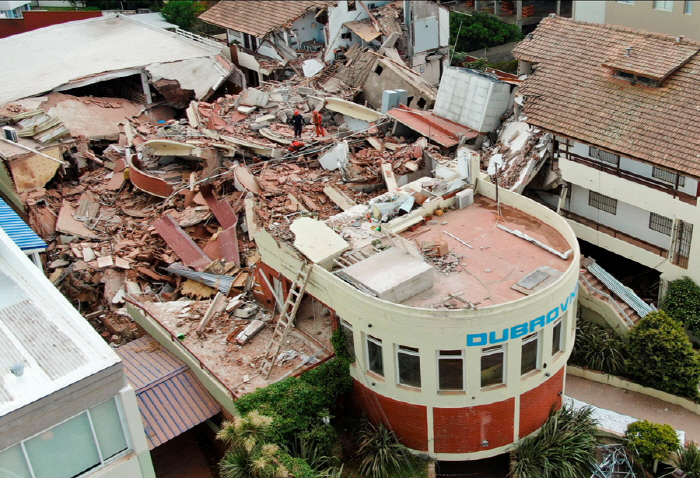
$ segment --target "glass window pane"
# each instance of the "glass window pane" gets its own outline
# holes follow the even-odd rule
[[[561,340],[562,322],[560,321],[553,327],[552,350],[552,355],[554,355],[561,350]]]
[[[381,340],[375,338],[371,336],[367,338],[368,355],[369,363],[369,370],[375,373],[384,376],[383,368],[383,364],[382,349]]]
[[[21,448],[21,445],[17,444],[1,452],[0,453],[0,478],[31,478],[31,475]]]
[[[417,349],[400,347],[398,353],[398,367],[399,383],[405,385],[416,387],[421,387],[420,368],[420,359],[419,355],[416,355]]]
[[[347,351],[353,360],[356,358],[354,344],[354,336],[352,327],[344,321],[341,321],[342,330],[346,339],[347,345]]]
[[[536,369],[537,365],[538,339],[537,333],[524,338],[522,347],[521,374],[524,374]]]
[[[503,349],[499,347],[498,351],[482,354],[481,361],[481,386],[486,387],[503,383],[504,369],[504,354]]]
[[[463,359],[461,358],[452,358],[448,359],[444,358],[440,358],[438,362],[439,368],[439,390],[463,390]]]
[[[90,413],[95,431],[103,458],[105,460],[127,449],[127,443],[124,432],[122,423],[117,408],[115,397],[105,402],[90,409]]]
[[[687,1],[686,0],[685,5],[684,13],[688,14],[692,14],[693,1]]]
[[[36,478],[70,478],[80,474],[100,464],[100,460],[86,412],[64,423],[46,431],[35,437],[25,442],[25,447]]]

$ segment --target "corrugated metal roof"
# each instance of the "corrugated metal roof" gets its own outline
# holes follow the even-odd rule
[[[448,147],[457,145],[462,137],[469,139],[473,138],[479,135],[477,131],[465,126],[445,118],[437,115],[432,112],[413,109],[401,105],[397,108],[389,110],[387,114],[398,121],[443,146]]]
[[[47,244],[25,223],[5,201],[0,198],[0,226],[17,245],[24,251],[37,250],[37,249],[44,250],[47,248]]]
[[[92,327],[26,256],[4,231],[0,229],[0,417],[56,392],[119,363],[119,358]],[[13,375],[11,368],[21,363],[25,367],[21,376]]]
[[[197,379],[191,369],[170,352],[162,347],[151,336],[145,336],[116,349],[118,355],[122,358],[127,379],[135,389],[150,450],[181,434],[220,412],[220,407]]]

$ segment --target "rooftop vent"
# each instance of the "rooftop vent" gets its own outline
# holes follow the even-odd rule
[[[23,375],[25,366],[23,362],[19,362],[14,365],[10,367],[10,372],[14,375],[18,377],[22,376]]]

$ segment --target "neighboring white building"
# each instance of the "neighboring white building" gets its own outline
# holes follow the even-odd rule
[[[12,19],[13,18],[23,18],[22,12],[25,11],[31,10],[31,5],[30,7],[31,0],[20,0],[18,1],[0,1],[0,18]]]
[[[553,135],[557,141],[558,169],[565,184],[561,191],[558,209],[560,214],[567,217],[578,238],[659,272],[662,283],[687,275],[700,283],[698,234],[693,235],[695,225],[700,223],[698,204],[700,173],[700,147],[695,139],[699,131],[696,106],[700,83],[696,72],[700,67],[699,42],[612,25],[584,23],[556,17],[544,19],[538,28],[513,51],[520,62],[520,72],[530,74],[519,89],[525,100],[522,111],[528,123]]]
[[[127,383],[119,357],[67,300],[29,260],[4,232],[0,229],[0,476],[16,478],[72,478],[76,477],[133,478],[151,478],[155,476],[134,390]]]

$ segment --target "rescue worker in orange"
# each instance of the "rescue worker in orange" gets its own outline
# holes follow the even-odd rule
[[[315,126],[315,135],[316,137],[321,136],[325,136],[325,130],[323,126],[323,119],[321,114],[317,111],[313,111],[312,115],[313,117],[313,122]]]

